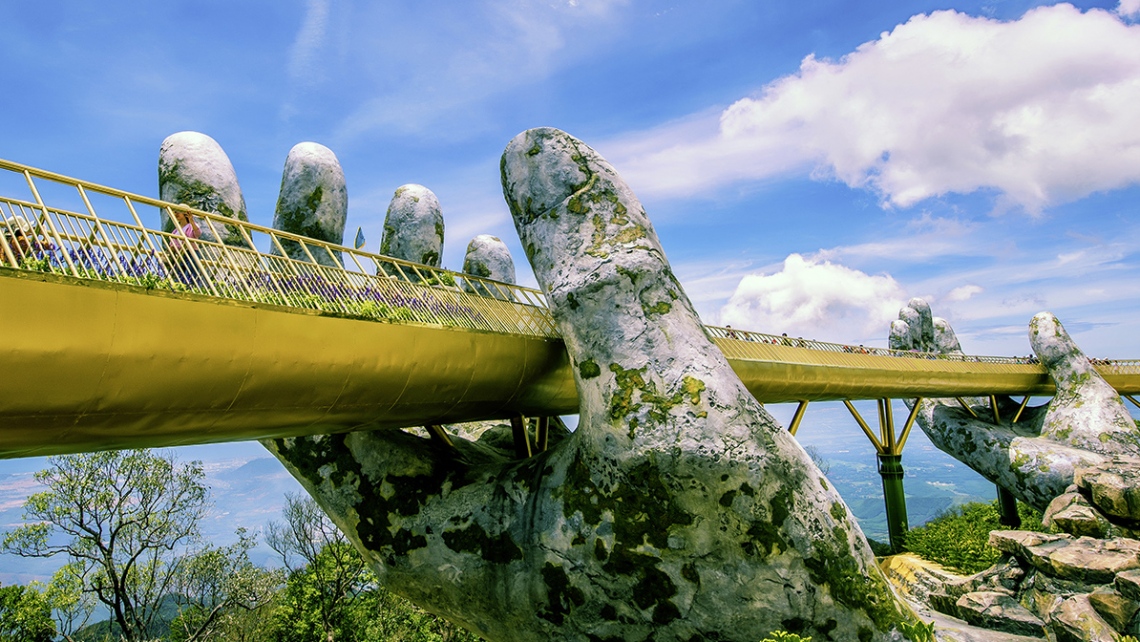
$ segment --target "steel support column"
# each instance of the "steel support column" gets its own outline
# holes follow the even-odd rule
[[[1009,491],[1001,486],[997,486],[997,494],[999,506],[1000,518],[1000,523],[1005,526],[1016,528],[1021,525],[1021,520],[1018,512],[1017,501],[1013,494]]]
[[[845,404],[875,448],[878,462],[878,469],[882,480],[887,524],[892,552],[901,552],[905,544],[905,537],[908,530],[908,521],[903,482],[904,472],[901,462],[902,451],[916,416],[921,399],[917,399],[912,410],[907,419],[901,439],[896,437],[892,408],[890,399],[879,399],[878,403],[879,427],[879,436],[875,435],[850,401],[844,400]]]
[[[908,528],[908,522],[904,488],[903,484],[904,472],[901,462],[901,454],[889,454],[879,453],[877,456],[879,473],[882,479],[888,530],[892,552],[901,552],[905,544],[905,539]]]

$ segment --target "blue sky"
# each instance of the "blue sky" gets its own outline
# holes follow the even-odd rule
[[[889,322],[906,299],[923,295],[956,329],[967,353],[1028,354],[1027,321],[1040,310],[1052,310],[1090,355],[1140,358],[1140,24],[1140,0],[1053,5],[1031,2],[806,2],[587,0],[427,2],[231,1],[2,3],[0,157],[142,194],[157,195],[157,155],[165,136],[192,129],[215,137],[233,161],[253,221],[271,223],[285,157],[295,143],[313,140],[333,148],[344,168],[349,196],[348,236],[360,226],[376,251],[388,202],[397,186],[412,182],[429,186],[441,200],[446,223],[445,267],[459,268],[467,242],[478,233],[494,233],[509,243],[524,283],[534,284],[500,192],[498,157],[512,136],[532,126],[557,126],[586,141],[613,163],[644,202],[679,277],[706,321],[770,332],[884,346]],[[255,457],[256,444],[233,447]]]
[[[644,202],[680,277],[707,322],[842,341],[884,344],[888,320],[909,296],[923,296],[956,327],[968,352],[1027,354],[1026,323],[1040,309],[1056,312],[1090,353],[1139,357],[1136,213],[1140,195],[1140,30],[1130,4],[1040,5],[1031,2],[945,3],[803,3],[606,1],[308,2],[8,3],[1,7],[4,100],[0,157],[149,195],[156,194],[158,145],[170,133],[190,129],[214,136],[232,159],[254,221],[271,222],[285,156],[294,143],[310,140],[332,147],[345,169],[350,199],[348,233],[360,225],[374,250],[390,196],[401,183],[421,182],[439,195],[447,223],[446,266],[459,267],[467,241],[477,233],[497,233],[523,261],[498,182],[497,157],[511,136],[531,126],[556,126],[584,139],[615,164]]]

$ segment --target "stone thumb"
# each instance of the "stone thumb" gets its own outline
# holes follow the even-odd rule
[[[574,366],[580,396],[582,427],[598,422],[631,435],[642,428],[670,423],[670,416],[707,417],[711,408],[706,389],[718,388],[731,395],[747,394],[723,357],[708,338],[693,307],[669,267],[665,254],[640,202],[610,164],[586,144],[555,128],[538,128],[521,133],[508,144],[501,161],[503,189],[523,245],[538,280],[548,297]]]

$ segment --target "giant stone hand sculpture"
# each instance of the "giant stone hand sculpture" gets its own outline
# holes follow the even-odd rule
[[[455,454],[404,432],[366,432],[265,442],[363,552],[386,587],[490,640],[759,640],[774,629],[790,629],[819,640],[900,640],[896,626],[915,617],[893,595],[841,499],[795,441],[758,405],[705,334],[696,313],[673,274],[643,208],[610,165],[583,143],[554,128],[525,131],[509,143],[502,160],[503,189],[527,254],[549,299],[572,361],[581,401],[579,429],[536,457],[513,462],[482,443],[456,439]]]
[[[1140,431],[1115,390],[1098,373],[1052,313],[1041,312],[1031,320],[1029,328],[1030,345],[1054,381],[1057,393],[1047,406],[1027,409],[1016,424],[1010,422],[1019,405],[1007,398],[999,398],[999,416],[1005,418],[1000,424],[976,418],[952,400],[923,400],[915,420],[935,445],[1020,499],[1042,511],[1073,482],[1074,468],[1102,464],[1114,456],[1140,456]],[[949,325],[931,315],[929,306],[922,299],[911,299],[891,328],[891,348],[947,353],[961,351]]]

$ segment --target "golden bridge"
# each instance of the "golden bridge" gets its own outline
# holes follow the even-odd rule
[[[0,236],[0,344],[0,458],[132,447],[166,446],[336,432],[423,426],[446,445],[442,424],[488,419],[512,419],[520,457],[543,447],[546,418],[529,427],[523,417],[547,418],[577,413],[577,395],[568,357],[541,291],[408,262],[327,243],[0,160]],[[992,405],[976,409],[999,422],[996,395],[1051,395],[1054,387],[1042,366],[1021,358],[926,354],[850,346],[708,326],[707,331],[752,394],[762,403],[798,402],[789,430],[795,433],[809,401],[844,400],[883,461],[897,463],[915,418],[913,412],[897,435],[889,399],[990,397]],[[1098,364],[1099,371],[1124,396],[1140,392],[1140,360]],[[150,228],[143,221],[176,221],[176,213],[194,215],[203,225],[201,239]],[[879,400],[878,430],[868,425],[849,402],[862,399]]]

